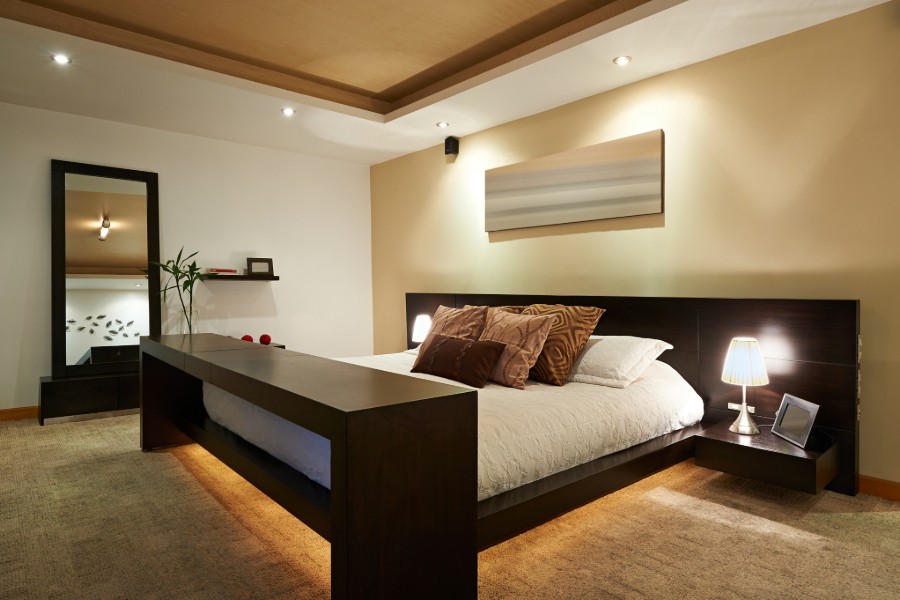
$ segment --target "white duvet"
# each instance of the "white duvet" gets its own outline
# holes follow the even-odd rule
[[[698,422],[703,416],[703,401],[675,370],[661,362],[655,360],[635,382],[623,389],[573,382],[560,387],[527,381],[525,390],[517,390],[490,383],[478,393],[478,499],[482,500],[539,479]],[[328,440],[209,384],[204,383],[204,405],[213,420],[297,469],[326,487],[330,487],[330,446]],[[416,357],[412,352],[392,354],[340,359],[345,362],[446,383],[446,379],[409,372]]]

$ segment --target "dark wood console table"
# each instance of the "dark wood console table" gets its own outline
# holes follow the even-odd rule
[[[477,394],[469,389],[412,378],[281,349],[270,348],[212,334],[141,337],[141,448],[149,450],[196,441],[331,542],[333,599],[414,597],[460,599],[477,597],[476,501],[477,497]],[[331,440],[331,487],[330,491],[209,420],[202,405],[202,382],[207,381]]]

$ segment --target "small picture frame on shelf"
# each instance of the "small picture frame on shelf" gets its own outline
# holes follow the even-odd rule
[[[776,418],[772,428],[772,433],[803,448],[806,446],[819,406],[813,403],[788,394],[784,394],[781,404],[776,414]]]
[[[247,257],[247,264],[246,275],[260,277],[270,277],[274,276],[273,259],[269,258],[253,258]]]

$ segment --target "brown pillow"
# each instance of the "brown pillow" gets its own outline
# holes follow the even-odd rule
[[[431,327],[426,338],[433,335],[441,335],[471,340],[478,340],[484,326],[488,308],[484,306],[468,306],[461,309],[448,307],[441,305],[434,313]]]
[[[425,373],[451,379],[478,388],[484,387],[498,360],[505,347],[503,343],[491,341],[474,341],[439,335],[430,336],[422,345],[411,372]]]
[[[524,389],[524,383],[528,376],[529,370],[535,363],[556,317],[552,315],[544,316],[529,316],[510,313],[492,308],[488,310],[487,320],[480,340],[490,340],[504,343],[506,346],[491,375],[490,380],[509,387]]]
[[[541,353],[530,372],[530,379],[560,386],[565,384],[577,356],[583,348],[605,309],[581,306],[567,306],[555,304],[534,304],[525,309],[522,315],[555,315],[556,319],[545,342]]]
[[[528,306],[521,306],[506,305],[502,306],[490,307],[496,310],[499,310],[516,314],[521,314]],[[466,308],[470,308],[474,306],[471,305],[465,305]]]

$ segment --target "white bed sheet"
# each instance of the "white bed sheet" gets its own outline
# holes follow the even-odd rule
[[[578,465],[698,422],[703,416],[703,401],[675,370],[661,361],[654,361],[636,381],[624,389],[572,382],[560,387],[527,381],[525,390],[517,390],[490,383],[478,393],[478,499],[482,500]],[[330,445],[328,440],[209,384],[204,383],[204,405],[213,420],[297,469],[326,487],[330,487]],[[447,383],[446,379],[409,372],[415,359],[414,352],[341,359],[345,362]]]

